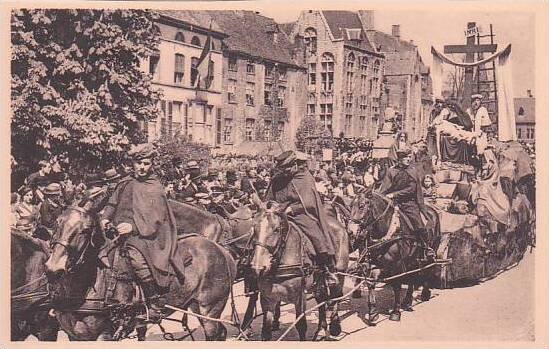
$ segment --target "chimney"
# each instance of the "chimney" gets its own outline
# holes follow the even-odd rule
[[[527,91],[527,95],[529,98],[533,98],[532,92],[531,89],[528,89]]]
[[[400,38],[400,25],[398,24],[394,25],[392,25],[392,36],[396,38]]]
[[[372,10],[359,10],[358,12],[359,18],[361,22],[364,29],[365,30],[373,30],[374,28],[374,11]]]

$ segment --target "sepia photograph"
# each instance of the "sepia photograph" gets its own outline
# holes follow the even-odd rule
[[[10,195],[10,206],[5,205],[4,275],[3,295],[9,307],[2,322],[5,346],[31,347],[47,341],[71,348],[75,341],[117,341],[134,346],[139,341],[230,341],[232,346],[247,341],[300,341],[362,345],[378,342],[415,346],[479,343],[541,347],[547,322],[545,239],[540,233],[544,196],[537,211],[536,192],[546,180],[535,151],[547,146],[540,117],[546,86],[543,56],[547,38],[543,29],[548,7],[542,2],[508,3],[493,1],[444,1],[406,5],[359,2],[173,2],[2,3],[5,86],[5,195]]]

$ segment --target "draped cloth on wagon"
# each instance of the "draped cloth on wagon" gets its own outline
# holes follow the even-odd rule
[[[443,63],[461,67],[475,67],[496,60],[497,89],[498,99],[498,140],[505,141],[516,140],[516,130],[514,110],[514,100],[512,80],[512,62],[510,58],[511,48],[510,43],[506,48],[493,54],[486,58],[472,63],[464,63],[455,61],[431,47],[431,51],[433,58],[433,64],[431,72],[434,96],[442,96]]]

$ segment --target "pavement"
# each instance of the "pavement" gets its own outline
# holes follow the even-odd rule
[[[534,341],[535,292],[534,267],[535,253],[527,252],[519,264],[501,273],[494,278],[472,286],[449,289],[432,289],[432,298],[424,303],[415,298],[412,312],[402,312],[401,322],[390,321],[387,312],[391,309],[393,297],[392,289],[386,288],[376,291],[377,305],[382,314],[374,326],[369,326],[364,319],[368,309],[365,291],[362,298],[344,300],[339,307],[339,314],[342,319],[343,333],[335,340],[347,342],[364,341]],[[273,338],[277,338],[295,321],[295,313],[292,305],[284,305],[281,310],[281,330],[273,333]],[[242,296],[244,286],[240,283],[234,286],[235,304],[241,320],[249,298]],[[180,339],[188,334],[178,323],[164,320],[161,326],[175,338]],[[203,332],[196,318],[189,318],[189,324],[195,340],[204,340]],[[262,318],[256,318],[252,324],[250,336],[252,340],[260,340]],[[160,326],[151,325],[148,332],[147,340],[164,340]],[[308,339],[312,339],[317,323],[317,312],[308,315]],[[238,333],[238,329],[227,326],[229,340],[234,340]],[[293,328],[284,340],[298,340],[297,332]],[[230,305],[227,305],[222,318],[230,320]],[[348,277],[345,284],[346,293],[353,287],[352,281]],[[60,332],[59,341],[67,340],[66,334]],[[316,303],[311,299],[307,308],[313,307]],[[414,296],[419,297],[419,291],[415,291]],[[189,335],[181,340],[191,340]],[[136,339],[125,339],[125,343]]]

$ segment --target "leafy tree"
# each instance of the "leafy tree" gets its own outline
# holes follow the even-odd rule
[[[318,141],[323,134],[323,127],[314,116],[305,116],[301,121],[296,131],[296,147],[298,150],[308,152],[312,150],[316,152],[316,148]]]
[[[38,161],[46,157],[61,154],[67,156],[71,165],[69,171],[85,171],[112,166],[131,145],[144,140],[139,127],[139,123],[155,117],[160,94],[153,89],[151,76],[140,69],[140,64],[158,47],[160,36],[154,25],[155,13],[145,10],[35,9],[22,9],[11,12],[11,38],[12,46],[11,69],[11,106],[12,110],[11,137],[12,154],[19,165],[20,176],[26,176],[35,166]]]
[[[184,164],[192,160],[197,161],[200,166],[202,171],[205,172],[209,166],[210,152],[208,145],[191,141],[187,138],[178,134],[171,138],[167,138],[156,141],[156,144],[158,155],[155,160],[156,171],[164,182],[169,181],[174,179],[173,173],[174,165],[173,161],[178,160]]]

